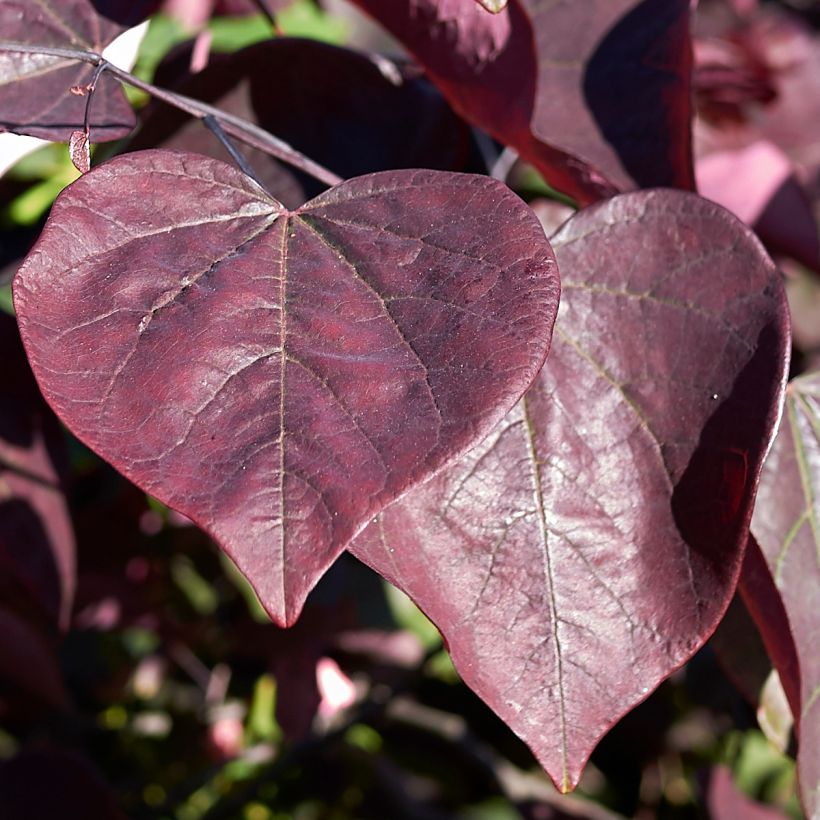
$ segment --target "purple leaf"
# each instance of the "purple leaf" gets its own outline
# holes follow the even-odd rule
[[[354,0],[411,50],[459,114],[515,149],[544,175],[549,183],[586,204],[623,189],[661,185],[694,188],[690,144],[690,85],[689,0],[665,0],[563,0],[547,3],[536,0],[512,0],[504,11],[491,16],[475,4],[452,0],[383,3],[376,0]]]
[[[820,500],[820,372],[794,379],[788,387],[783,422],[763,471],[753,521],[753,532],[767,561],[786,610],[797,650],[799,663],[801,708],[794,715],[799,734],[798,773],[802,802],[807,816],[814,817],[820,812],[820,655],[817,650],[817,637],[820,626]]]
[[[122,156],[88,173],[62,193],[40,239],[15,279],[15,302],[28,355],[43,392],[64,422],[85,442],[141,487],[197,522],[234,558],[277,623],[292,624],[311,588],[356,532],[388,503],[464,451],[493,427],[532,381],[546,355],[558,300],[558,278],[551,250],[533,213],[503,185],[487,178],[430,171],[394,171],[349,180],[292,213],[231,166],[193,154],[151,151]]]
[[[8,314],[0,314],[0,343],[4,364],[4,378],[0,386],[0,598],[5,601],[16,598],[36,604],[52,623],[67,626],[75,585],[75,549],[73,532],[60,481],[60,471],[65,457],[62,437],[56,420],[41,396],[26,360],[15,322]]]
[[[724,210],[691,194],[662,191],[621,196],[576,214],[553,238],[564,287],[550,358],[536,382],[490,436],[456,464],[385,511],[352,545],[352,552],[409,594],[442,631],[461,676],[528,744],[561,790],[573,788],[596,741],[618,720],[704,643],[727,607],[739,574],[758,471],[777,417],[788,356],[788,314],[777,271],[751,232]]]
[[[68,143],[74,131],[83,130],[87,98],[87,87],[92,81],[95,69],[90,64],[49,56],[0,52],[0,130]],[[32,0],[0,0],[0,30],[4,41],[52,47],[65,47],[99,53],[126,27],[99,15],[92,0],[69,0],[58,4]],[[93,143],[126,137],[135,125],[135,116],[117,81],[104,73],[98,80],[90,106],[90,132]],[[117,4],[100,2],[102,12],[110,11],[107,6],[122,8]]]
[[[452,112],[447,103],[427,81],[413,75],[385,58],[380,64],[357,52],[309,40],[278,38],[229,55],[215,55],[206,69],[182,80],[166,79],[178,62],[190,63],[188,47],[159,69],[158,82],[254,122],[344,178],[395,168],[426,168],[461,171],[470,170],[471,146],[470,128]],[[188,150],[227,160],[227,151],[213,135],[186,114],[160,105],[150,109],[129,148],[133,150],[158,147]],[[324,186],[312,178],[284,166],[263,152],[242,149],[267,188],[288,207],[295,207],[321,192]],[[288,82],[271,95],[270,76],[288,76]]]

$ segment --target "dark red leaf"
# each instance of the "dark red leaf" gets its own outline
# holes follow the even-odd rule
[[[400,66],[386,59],[379,63],[357,52],[308,40],[279,37],[230,55],[215,55],[205,70],[174,83],[174,64],[190,62],[190,46],[158,70],[158,82],[254,122],[344,178],[395,168],[426,168],[461,171],[470,170],[471,148],[470,128],[452,112],[445,100],[425,79],[411,76]],[[158,147],[188,150],[227,160],[229,156],[219,141],[200,123],[179,111],[156,105],[143,119],[140,130],[129,147],[133,150]],[[261,152],[242,148],[247,158],[268,189],[288,207],[296,207],[323,190],[324,185]],[[288,76],[288,82],[270,94],[270,76]]]
[[[0,348],[3,358],[4,377],[0,385],[0,599],[8,603],[12,599],[26,600],[37,605],[52,623],[66,626],[71,608],[75,585],[75,559],[73,531],[61,486],[59,472],[64,458],[62,438],[57,421],[41,397],[25,356],[14,319],[0,312]]]
[[[788,387],[783,422],[763,471],[753,521],[753,532],[767,561],[783,601],[797,649],[800,671],[801,707],[794,716],[799,733],[798,772],[802,802],[807,816],[814,817],[820,812],[820,654],[817,650],[817,638],[820,628],[820,506],[820,372],[793,380]]]
[[[690,153],[690,53],[688,0],[562,0],[546,3],[539,0],[512,0],[503,12],[490,16],[476,4],[450,0],[386,3],[374,0],[355,0],[412,51],[458,112],[519,152],[522,157],[536,167],[553,186],[586,203],[627,188],[663,185],[692,189],[694,185]]]
[[[88,64],[50,56],[0,52],[0,130],[68,143],[73,131],[83,130],[87,96],[71,92],[72,88],[83,89],[91,83],[95,68]],[[73,0],[57,3],[34,0],[0,0],[0,30],[3,41],[54,47],[67,47],[99,53],[124,30],[124,26],[98,14],[92,0]],[[135,125],[135,116],[117,81],[105,74],[99,80],[91,102],[90,115],[90,133],[93,142],[118,139],[128,135]]]
[[[558,298],[558,279],[551,250],[533,213],[503,185],[487,178],[430,171],[395,171],[349,180],[291,213],[234,168],[194,154],[150,151],[120,157],[91,171],[63,192],[39,241],[15,279],[15,304],[30,360],[47,399],[78,436],[141,487],[199,523],[221,543],[252,582],[273,619],[293,623],[309,590],[357,531],[386,504],[454,458],[492,428],[532,381],[546,355]]]
[[[564,289],[550,357],[534,386],[488,438],[454,466],[390,507],[354,543],[351,551],[408,593],[441,630],[461,676],[529,745],[561,790],[573,788],[597,739],[708,639],[734,593],[747,533],[757,475],[777,418],[788,356],[788,315],[778,273],[751,232],[724,210],[691,194],[662,191],[625,195],[578,213],[553,237]]]

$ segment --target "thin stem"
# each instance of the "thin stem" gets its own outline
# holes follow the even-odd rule
[[[240,152],[221,126],[216,118],[211,115],[208,115],[203,118],[202,122],[217,138],[230,155],[239,168],[249,177],[255,181],[261,187],[266,188],[246,158]]]
[[[254,4],[258,7],[260,11],[267,19],[273,31],[276,36],[282,36],[283,34],[279,26],[271,9],[268,7],[267,0],[254,0]]]
[[[122,82],[139,89],[199,119],[210,115],[219,122],[224,131],[242,142],[280,159],[288,163],[330,186],[343,182],[342,178],[256,125],[198,100],[158,87],[139,78],[105,60],[102,56],[94,52],[57,47],[38,46],[0,41],[0,52],[36,54],[86,62],[108,72]]]
[[[83,129],[87,139],[90,139],[90,110],[93,97],[98,81],[104,69],[103,65],[97,65],[91,81],[87,87],[87,97],[84,115],[84,125]]]

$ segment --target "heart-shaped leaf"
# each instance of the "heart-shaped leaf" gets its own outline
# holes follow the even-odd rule
[[[623,189],[664,185],[694,189],[690,139],[691,104],[690,99],[691,50],[689,39],[690,0],[512,0],[502,12],[491,16],[476,4],[459,0],[419,0],[386,4],[380,0],[354,0],[411,50],[459,113],[517,151],[543,174],[549,183],[586,204]]]
[[[197,521],[230,553],[256,589],[271,616],[282,624],[293,623],[309,590],[357,531],[385,505],[454,458],[490,430],[530,384],[545,358],[558,301],[558,280],[552,252],[532,211],[503,185],[488,178],[429,171],[384,172],[347,181],[292,213],[231,166],[194,154],[148,151],[119,157],[84,176],[61,195],[39,241],[14,280],[15,303],[28,356],[46,398],[73,432],[141,487]]]
[[[764,468],[752,525],[754,534],[767,560],[787,613],[798,654],[801,707],[794,717],[799,729],[798,773],[802,801],[807,817],[820,816],[820,656],[817,639],[820,628],[820,372],[794,379],[788,387],[783,423]]]
[[[628,194],[577,213],[553,238],[564,287],[550,358],[533,386],[487,439],[443,473],[390,507],[354,541],[351,551],[410,595],[442,631],[461,676],[529,745],[561,790],[572,788],[599,737],[707,640],[732,597],[742,559],[758,472],[778,415],[788,355],[788,314],[777,271],[752,233],[722,208],[690,194],[662,191]]]
[[[0,52],[0,130],[68,143],[74,131],[83,131],[88,91],[95,69],[89,64],[54,56]],[[130,10],[124,14],[125,4],[110,3],[90,0],[72,0],[58,3],[41,0],[0,0],[0,31],[3,40],[23,44],[70,48],[99,53],[125,29],[124,24],[102,15],[98,12],[115,14],[118,19],[130,21],[139,17]],[[90,106],[90,134],[93,142],[118,139],[128,135],[135,125],[135,116],[117,81],[105,74],[99,78]]]

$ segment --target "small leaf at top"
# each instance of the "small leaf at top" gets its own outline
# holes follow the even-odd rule
[[[800,707],[794,719],[799,731],[798,765],[801,799],[807,817],[820,817],[820,656],[817,639],[820,629],[820,371],[794,379],[789,385],[782,425],[763,470],[752,526],[754,534],[767,561],[784,604],[797,650],[800,675]]]
[[[95,67],[87,63],[51,56],[0,51],[0,130],[68,143],[73,131],[83,130],[87,97],[75,91],[87,87],[93,79]],[[68,2],[44,2],[40,0],[0,0],[0,39],[15,43],[89,51],[99,53],[125,29],[124,25],[99,13],[129,20],[135,15],[124,12],[128,4],[86,0],[72,0]],[[94,143],[127,137],[136,123],[135,116],[117,81],[104,73],[99,79],[90,106],[90,133]]]
[[[489,178],[429,171],[384,172],[350,180],[291,212],[232,167],[199,155],[147,150],[121,157],[92,170],[60,195],[40,239],[14,280],[15,305],[30,361],[44,394],[65,423],[84,441],[145,490],[196,521],[216,538],[248,577],[272,617],[283,625],[294,622],[310,589],[357,531],[389,502],[463,452],[491,429],[533,380],[546,355],[558,300],[558,278],[551,249],[531,209],[503,185]]]
[[[456,463],[391,506],[352,543],[351,551],[406,592],[442,631],[461,677],[524,739],[561,790],[574,788],[592,748],[609,728],[697,650],[713,631],[734,592],[747,535],[757,475],[778,416],[789,351],[788,314],[778,272],[752,233],[721,207],[682,191],[651,191],[624,195],[577,213],[552,238],[564,285],[550,356],[538,379],[489,437]]]
[[[69,143],[69,152],[72,162],[80,173],[87,173],[90,169],[90,150],[88,136],[84,131],[79,130],[72,133]]]

